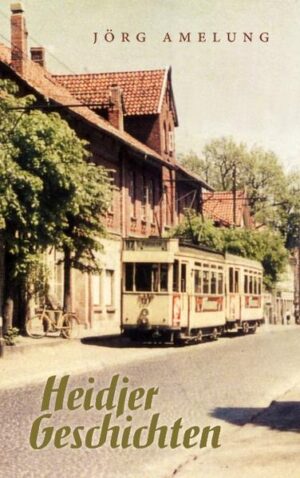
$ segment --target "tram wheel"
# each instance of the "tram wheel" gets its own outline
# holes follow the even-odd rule
[[[242,330],[242,331],[244,335],[248,334],[250,329],[249,324],[246,320],[244,323],[243,321]]]
[[[197,343],[201,343],[203,340],[203,334],[201,330],[199,330],[196,337],[196,341]]]
[[[218,340],[218,329],[216,328],[214,328],[211,335],[211,340],[215,341]]]
[[[257,329],[257,322],[254,322],[253,326],[250,328],[250,332],[251,334],[255,334]]]

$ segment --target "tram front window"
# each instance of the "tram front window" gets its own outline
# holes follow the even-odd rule
[[[134,275],[133,271],[134,271],[132,263],[127,263],[125,269],[125,290],[128,291],[133,291],[133,281]]]
[[[153,264],[139,263],[137,264],[136,265],[136,291],[151,291],[152,281],[152,270]]]
[[[139,263],[134,264],[132,263],[127,263],[125,266],[125,290],[129,292],[134,290],[138,292],[168,292],[168,264]]]
[[[168,290],[168,265],[166,264],[161,264],[160,281],[160,290],[164,292],[167,292]]]

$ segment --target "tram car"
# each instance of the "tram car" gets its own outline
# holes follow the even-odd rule
[[[262,266],[258,262],[232,255],[220,253],[176,239],[124,239],[122,256],[123,268],[122,305],[122,319],[121,328],[123,335],[134,339],[170,341],[176,343],[201,342],[204,336],[217,341],[218,336],[229,330],[240,331],[244,333],[255,332],[256,328],[262,321],[263,316],[262,297]]]

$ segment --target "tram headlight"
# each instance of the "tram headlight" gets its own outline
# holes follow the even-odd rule
[[[147,326],[149,322],[149,321],[148,317],[149,313],[148,309],[144,308],[141,311],[137,323],[138,321],[138,325],[145,326]]]

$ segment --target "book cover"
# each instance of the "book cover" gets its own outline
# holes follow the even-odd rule
[[[194,207],[199,187],[209,190],[209,182],[179,163],[185,157],[201,156],[205,145],[218,138],[232,138],[235,143],[274,152],[288,174],[299,165],[300,40],[299,36],[300,2],[296,0],[185,0],[25,0],[21,2],[2,0],[0,7],[0,79],[9,79],[18,85],[20,93],[36,95],[38,108],[45,114],[59,113],[90,145],[97,163],[109,168],[117,186],[105,220],[112,237],[104,238],[103,269],[98,275],[82,277],[78,271],[72,275],[73,307],[81,318],[79,339],[67,340],[54,333],[37,341],[27,336],[16,339],[16,345],[1,347],[0,368],[1,429],[0,434],[0,477],[16,478],[62,476],[122,478],[207,477],[211,478],[299,476],[299,327],[294,318],[294,285],[275,298],[281,309],[281,317],[274,325],[273,316],[255,318],[237,334],[220,335],[224,330],[221,322],[206,327],[207,337],[194,333],[194,342],[180,347],[168,340],[163,342],[161,328],[152,343],[119,338],[120,327],[135,306],[121,299],[122,291],[130,289],[130,280],[144,280],[139,297],[140,325],[148,324],[147,309],[170,290],[171,275],[167,265],[174,259],[155,259],[165,252],[160,241],[138,258],[130,277],[132,259],[130,250],[121,251],[121,238],[157,237],[167,232],[185,208]],[[211,298],[184,302],[185,285],[198,280],[191,254],[185,251],[177,293],[173,282],[172,297],[167,314],[179,322],[190,306],[196,313],[205,312],[218,318],[226,301],[213,290],[214,273],[223,274],[221,259],[204,256],[202,263],[212,261],[209,271]],[[51,283],[58,297],[64,293],[59,258],[51,257]],[[262,308],[259,269],[256,265],[253,282],[253,296],[244,307]],[[151,269],[152,284],[145,285],[150,258],[158,263],[158,273]],[[236,268],[240,272],[250,266],[240,263]],[[237,210],[233,204],[233,223],[237,221]],[[28,112],[23,108],[18,113],[22,119]],[[154,181],[162,177],[160,189]],[[164,309],[156,305],[156,315]],[[162,124],[156,129],[156,118]],[[183,188],[175,191],[177,182]]]

